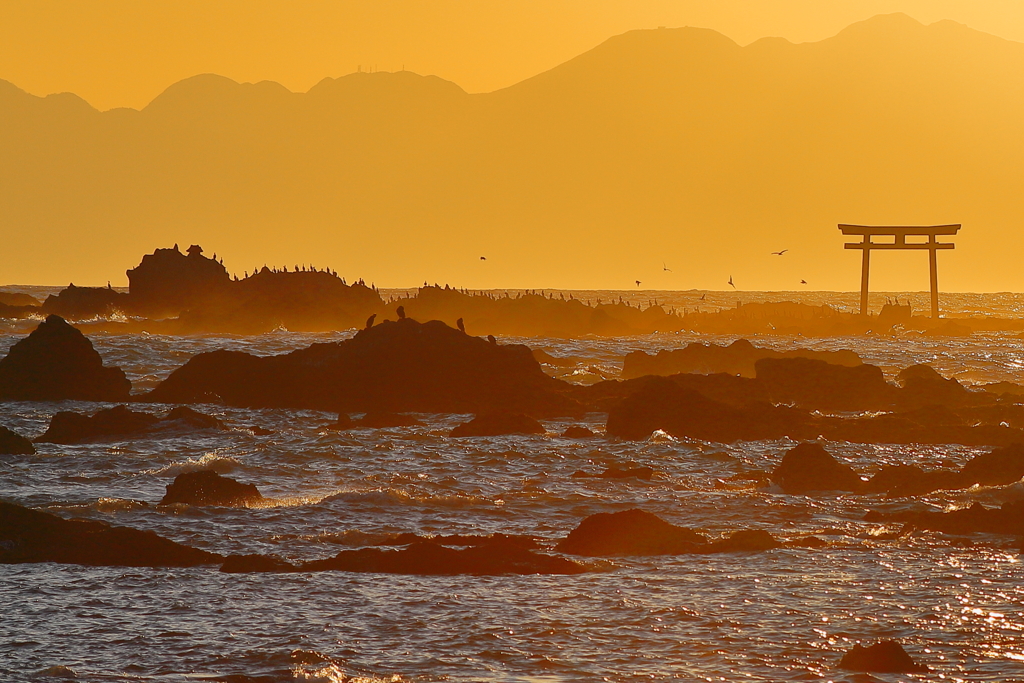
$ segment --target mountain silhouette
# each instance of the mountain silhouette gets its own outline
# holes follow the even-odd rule
[[[209,73],[175,83],[143,109],[99,112],[71,93],[36,97],[0,80],[0,221],[6,235],[0,270],[9,281],[104,283],[154,244],[200,242],[239,260],[226,266],[237,274],[277,253],[282,264],[315,260],[342,273],[396,285],[431,280],[513,286],[546,281],[558,286],[625,287],[637,279],[674,288],[715,286],[733,272],[752,288],[789,288],[795,274],[825,288],[856,289],[860,258],[843,251],[836,223],[964,223],[956,252],[942,255],[942,289],[1020,289],[1024,275],[1016,265],[1024,206],[1016,186],[1023,169],[1024,47],[947,20],[926,26],[903,14],[873,17],[818,43],[797,44],[770,37],[744,47],[711,30],[694,28],[639,30],[620,35],[547,72],[490,94],[468,94],[450,81],[408,72],[357,73],[325,79],[303,94],[274,83],[241,84]],[[909,289],[926,287],[927,268],[905,255],[878,263],[872,276]],[[782,244],[798,245],[783,264],[764,256]],[[659,272],[666,257],[674,263],[672,276]],[[493,254],[482,273],[478,254]]]

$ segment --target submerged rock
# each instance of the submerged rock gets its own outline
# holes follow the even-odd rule
[[[338,571],[369,573],[432,575],[581,574],[592,569],[588,565],[565,558],[534,552],[514,542],[495,540],[488,543],[457,549],[430,542],[417,542],[398,550],[384,550],[376,547],[342,551],[330,558],[292,565],[274,557],[252,556],[232,556],[220,569],[225,572]]]
[[[123,404],[115,407],[98,411],[90,416],[72,412],[62,411],[54,415],[46,432],[36,439],[36,443],[74,444],[97,440],[145,436],[163,429],[183,428],[188,430],[213,429],[224,429],[223,424],[216,418],[198,412],[186,406],[174,408],[166,415],[161,417],[148,413],[132,411]]]
[[[652,479],[655,473],[653,468],[645,466],[628,467],[624,468],[615,465],[611,465],[601,472],[596,474],[592,474],[581,470],[574,472],[572,478],[589,478],[622,479],[633,478],[647,480]]]
[[[223,559],[220,555],[180,544],[148,531],[110,525],[103,522],[77,519],[67,520],[51,514],[0,501],[0,564],[51,562],[97,566],[165,567],[185,567],[218,563]]]
[[[955,535],[963,535],[977,533],[986,533],[1024,536],[1024,501],[1016,501],[1003,504],[1000,508],[987,508],[976,502],[968,508],[946,512],[922,511],[904,511],[893,513],[883,513],[872,511],[865,515],[865,521],[876,522],[898,521],[908,523],[920,529],[925,529]]]
[[[423,424],[419,419],[411,415],[399,413],[385,412],[368,412],[354,425],[359,428],[383,429],[410,426],[418,426]]]
[[[492,344],[436,321],[423,323],[407,318],[396,322],[387,321],[359,331],[353,338],[341,342],[317,344],[282,356],[259,357],[235,351],[217,351],[200,354],[178,369],[148,395],[151,401],[187,403],[215,400],[240,407],[272,407],[357,412],[427,412],[477,413],[501,409],[540,415],[566,415],[579,413],[582,406],[565,395],[565,384],[546,375],[526,346]]]
[[[34,447],[28,439],[5,427],[0,426],[0,454],[7,455],[30,455],[36,452]]]
[[[562,432],[561,436],[564,438],[580,439],[589,438],[596,436],[595,432],[586,427],[579,425],[571,425]]]
[[[159,504],[164,505],[177,504],[238,507],[248,505],[265,499],[255,485],[242,483],[221,475],[211,469],[192,472],[187,472],[177,475],[172,483],[166,486],[166,493]]]
[[[839,668],[855,671],[874,673],[915,673],[928,671],[928,668],[915,662],[899,643],[889,640],[884,640],[867,647],[856,643],[851,651],[844,654],[839,664]]]
[[[781,487],[786,493],[799,494],[809,491],[858,491],[865,485],[852,468],[839,462],[818,443],[809,442],[800,444],[785,454],[780,464],[772,473],[771,479]]]
[[[29,335],[15,344],[0,362],[0,400],[54,401],[58,400],[121,401],[128,399],[132,385],[119,367],[104,367],[102,358],[85,336],[58,316],[50,315]]]
[[[538,421],[522,413],[493,412],[475,416],[473,419],[456,427],[451,431],[450,436],[455,437],[490,436],[517,434],[543,434],[547,432]]]

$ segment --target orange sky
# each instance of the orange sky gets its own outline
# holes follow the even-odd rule
[[[36,95],[67,91],[78,94],[100,109],[144,106],[171,83],[199,73],[213,72],[241,81],[275,80],[296,91],[304,91],[325,76],[337,76],[374,66],[381,70],[407,69],[450,79],[472,93],[502,88],[572,58],[608,38],[631,29],[690,25],[716,29],[744,45],[762,36],[781,36],[797,42],[821,40],[850,24],[877,14],[903,11],[926,23],[950,18],[984,31],[1024,43],[1024,4],[1018,0],[528,0],[487,2],[479,0],[306,0],[299,2],[256,0],[180,0],[157,2],[130,0],[3,0],[0,4],[0,77]]]

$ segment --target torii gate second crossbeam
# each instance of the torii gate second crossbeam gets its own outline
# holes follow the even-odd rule
[[[930,226],[864,226],[840,224],[839,228],[844,235],[859,235],[863,237],[862,242],[848,243],[844,245],[846,249],[862,249],[861,304],[861,315],[868,315],[868,289],[870,258],[870,251],[874,249],[929,249],[931,304],[931,317],[939,318],[937,274],[937,249],[954,249],[955,245],[951,243],[941,243],[936,240],[938,235],[954,235],[961,229],[961,224]],[[907,236],[927,236],[927,242],[906,242]],[[871,237],[884,236],[893,237],[893,242],[873,242]]]

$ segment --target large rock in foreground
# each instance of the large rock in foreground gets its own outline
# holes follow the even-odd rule
[[[501,345],[465,334],[438,321],[420,323],[409,318],[362,330],[353,338],[342,342],[318,344],[285,355],[260,357],[234,351],[218,351],[197,355],[148,394],[149,400],[174,403],[217,401],[241,407],[302,408],[342,412],[486,412],[500,408],[540,416],[578,414],[580,405],[563,394],[564,384],[546,375],[525,345]]]
[[[899,643],[887,640],[876,643],[868,647],[857,644],[843,656],[839,664],[840,668],[854,671],[876,673],[916,673],[928,671],[928,668],[915,662]]]
[[[177,504],[223,506],[233,507],[250,505],[262,501],[264,498],[255,485],[242,483],[221,475],[211,470],[187,472],[177,475],[173,482],[166,487],[166,493],[159,505]]]
[[[0,361],[0,400],[50,401],[54,400],[123,401],[128,399],[132,386],[123,371],[116,367],[104,367],[102,359],[85,336],[58,316],[50,315],[27,337],[16,343],[5,358]]]
[[[0,426],[0,455],[30,455],[35,453],[34,445],[28,439],[5,427]]]
[[[97,566],[166,567],[185,567],[218,563],[223,559],[220,555],[183,545],[161,537],[152,532],[110,525],[97,521],[75,519],[67,520],[48,513],[34,510],[10,503],[0,502],[0,564],[51,562]]]

